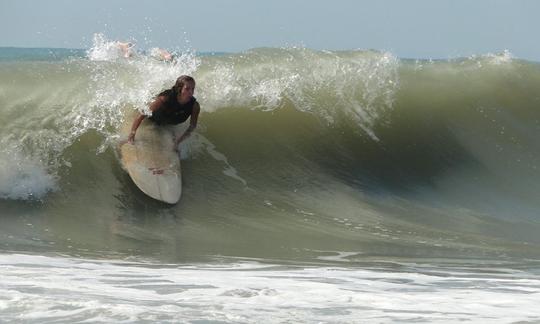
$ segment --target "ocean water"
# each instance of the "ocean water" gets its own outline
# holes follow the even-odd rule
[[[388,323],[421,322],[535,323],[540,321],[540,203],[538,197],[540,186],[540,64],[515,58],[507,52],[444,60],[402,59],[384,51],[319,51],[302,48],[260,48],[238,53],[178,53],[174,62],[161,62],[144,51],[127,60],[102,36],[92,48],[80,50],[0,48],[0,321],[32,323],[83,322],[296,323]],[[197,133],[181,145],[183,195],[178,205],[166,205],[148,198],[136,188],[118,160],[119,127],[130,110],[144,111],[155,94],[171,86],[180,74],[193,75],[197,81],[196,96],[202,107]]]

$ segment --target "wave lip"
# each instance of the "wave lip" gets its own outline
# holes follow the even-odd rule
[[[217,57],[208,57],[203,60],[203,64],[198,72],[198,78],[202,86],[199,95],[207,110],[214,112],[219,110],[239,107],[264,111],[275,111],[289,105],[300,112],[313,114],[329,125],[337,124],[343,116],[354,121],[358,126],[375,139],[374,126],[392,107],[395,95],[399,87],[398,69],[401,62],[391,54],[371,51],[316,51],[304,48],[258,48],[239,54],[230,54]]]

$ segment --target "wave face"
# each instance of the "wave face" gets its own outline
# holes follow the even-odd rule
[[[140,255],[175,261],[219,255],[320,262],[345,253],[347,263],[376,258],[520,259],[540,257],[538,179],[540,124],[540,65],[512,58],[509,53],[439,61],[398,59],[390,53],[371,51],[316,51],[303,48],[262,48],[234,54],[177,53],[174,62],[163,62],[141,52],[128,59],[119,55],[112,42],[100,37],[89,51],[0,49],[0,212],[3,216],[0,245],[4,250],[59,251],[78,255],[107,256]],[[179,205],[170,207],[159,204],[139,193],[120,165],[116,148],[119,128],[130,109],[144,111],[155,94],[168,87],[182,74],[193,75],[197,81],[196,97],[203,106],[197,134],[181,145],[185,193]]]

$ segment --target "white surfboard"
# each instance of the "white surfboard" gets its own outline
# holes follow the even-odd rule
[[[179,155],[174,149],[174,128],[170,126],[158,126],[148,119],[145,118],[137,130],[134,143],[123,143],[120,148],[122,163],[133,181],[139,189],[149,196],[157,200],[172,204],[177,203],[181,197],[182,189],[180,162]],[[122,128],[122,137],[126,138],[130,131],[133,120],[133,116],[127,119]]]

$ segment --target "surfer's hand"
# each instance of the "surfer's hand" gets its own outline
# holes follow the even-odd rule
[[[181,141],[181,138],[177,138],[173,140],[173,145],[174,151],[179,152],[179,145]]]
[[[128,137],[128,143],[132,144],[134,143],[135,133],[133,132],[131,132]]]

